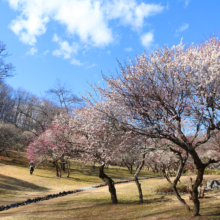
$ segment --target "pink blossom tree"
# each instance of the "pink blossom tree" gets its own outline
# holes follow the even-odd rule
[[[72,132],[71,127],[69,123],[69,117],[66,113],[58,117],[53,121],[52,126],[48,128],[42,133],[38,137],[33,137],[33,141],[29,145],[27,151],[27,158],[37,163],[45,162],[49,162],[52,160],[56,168],[57,176],[62,177],[62,170],[60,166],[58,161],[62,162],[64,157],[65,156],[70,157],[74,157],[78,153],[77,148],[80,144],[77,142],[78,136]],[[70,167],[69,165],[68,174],[68,178],[70,173]],[[67,162],[69,161],[64,161]]]

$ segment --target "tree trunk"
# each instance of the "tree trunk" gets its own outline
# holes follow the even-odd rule
[[[138,177],[139,174],[144,165],[145,159],[145,154],[143,154],[143,158],[141,163],[140,165],[136,170],[136,172],[134,176],[134,180],[137,186],[139,195],[139,202],[142,203],[143,203],[143,197],[141,185],[139,182]]]
[[[62,175],[62,171],[61,166],[59,166],[58,162],[57,164],[59,171],[59,176],[61,179]]]
[[[127,167],[130,173],[131,175],[132,173],[132,165],[129,165],[131,164],[124,162],[126,161],[123,161],[125,166]]]
[[[157,174],[159,172],[156,164],[155,165],[154,169]]]
[[[193,185],[192,192],[192,198],[194,205],[193,216],[200,216],[199,212],[200,210],[200,202],[198,198],[198,188],[202,182],[203,180],[204,171],[206,166],[207,165],[203,164],[198,155],[196,151],[195,150],[191,150],[190,153],[193,159],[196,166],[198,172],[197,175],[196,179]]]
[[[54,161],[53,164],[54,164],[56,169],[56,174],[58,178],[59,176],[59,172],[58,168],[57,161]]]
[[[137,186],[139,195],[139,202],[142,203],[143,203],[143,197],[141,185],[139,182],[138,177],[137,178],[135,175],[134,180]]]
[[[95,163],[97,162],[93,161],[92,165],[93,169],[97,168],[95,166]]]
[[[7,157],[11,158],[10,157],[6,150],[5,151],[5,152],[7,156]]]
[[[186,208],[189,212],[190,210],[190,208],[185,201],[180,195],[178,191],[176,186],[177,186],[178,181],[180,181],[180,178],[183,171],[185,165],[188,158],[188,152],[185,158],[184,160],[180,152],[175,150],[171,148],[169,149],[174,152],[179,158],[180,159],[179,161],[179,165],[177,171],[176,176],[172,184],[172,187],[177,198]]]
[[[165,177],[170,184],[172,184],[172,183],[169,177],[169,176],[168,172],[167,174],[165,168],[163,168],[162,171],[163,176]]]
[[[117,198],[116,191],[114,184],[114,181],[104,173],[104,168],[105,164],[101,165],[100,168],[99,177],[108,185],[110,194],[111,194],[111,199],[113,204],[117,204],[118,202]]]
[[[58,161],[55,161],[54,164],[56,168],[57,177],[60,177],[60,179],[62,175],[61,171],[61,167],[60,169]]]
[[[174,193],[175,193],[178,200],[185,206],[188,211],[190,211],[190,208],[185,201],[180,195],[178,191],[176,186],[180,178],[182,170],[183,170],[185,162],[183,165],[181,162],[180,167],[178,171],[177,175],[173,182],[172,187],[174,191]]]
[[[71,161],[67,160],[67,165],[68,173],[67,177],[69,178],[70,174],[70,162]]]
[[[197,177],[193,185],[192,194],[192,198],[194,205],[193,216],[199,216],[200,214],[199,215],[200,208],[200,204],[198,192],[198,188],[202,182],[203,180],[204,168],[199,168],[201,169],[197,169],[198,171]]]
[[[176,194],[177,199],[186,207],[187,211],[190,211],[190,208],[185,201],[180,195],[176,187],[177,186],[172,184],[173,189],[175,194]]]
[[[61,156],[60,163],[60,168],[65,174],[65,160],[64,155],[62,158]]]

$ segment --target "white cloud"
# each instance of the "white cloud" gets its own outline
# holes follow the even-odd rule
[[[107,11],[107,18],[110,20],[115,19],[119,19],[121,24],[124,25],[129,25],[136,29],[142,28],[144,21],[144,19],[162,12],[163,11],[165,7],[161,6],[162,5],[150,4],[146,4],[142,2],[142,3],[138,4],[136,0],[115,0],[111,1],[108,1],[106,9]]]
[[[52,41],[57,42],[59,45],[59,49],[57,49],[53,51],[53,55],[57,56],[58,57],[62,57],[64,59],[71,59],[70,63],[74,65],[80,66],[83,65],[81,62],[73,57],[74,56],[78,53],[79,47],[78,43],[74,42],[73,42],[71,46],[67,41],[63,41],[60,37],[57,36],[57,34],[54,34]]]
[[[176,33],[179,33],[185,31],[187,28],[188,30],[189,24],[185,23],[179,27],[176,31]]]
[[[31,55],[32,56],[37,53],[38,49],[34,47],[33,47],[28,51],[27,51],[26,55]]]
[[[191,0],[185,0],[185,9],[187,7],[190,1]]]
[[[11,8],[14,8],[12,9],[17,10],[18,6],[18,4],[19,0],[10,0],[9,3]]]
[[[52,37],[52,41],[57,42],[59,41],[59,39],[57,35],[58,34],[54,34],[53,39]]]
[[[125,49],[126,52],[131,52],[132,50],[132,48],[130,47],[126,48]]]
[[[134,30],[142,28],[144,24],[144,19],[162,12],[165,7],[155,4],[138,3],[138,0],[107,0],[109,1],[98,0],[94,1],[90,0],[44,0],[7,0],[13,9],[21,12],[19,16],[14,20],[13,20],[9,26],[14,33],[19,36],[19,39],[26,44],[33,45],[37,42],[37,37],[44,34],[47,29],[46,25],[51,19],[61,24],[66,28],[67,33],[73,36],[77,35],[82,43],[98,47],[106,46],[114,40],[112,32],[109,22],[116,19],[120,25],[129,26]]]
[[[142,45],[148,49],[152,44],[154,40],[153,38],[154,36],[152,32],[148,32],[148,33],[142,35],[141,38]]]
[[[45,54],[49,53],[49,50],[45,50],[47,51],[44,51],[43,55],[47,55]]]
[[[177,0],[180,2],[184,2],[184,8],[187,8],[191,0]]]
[[[22,11],[21,15],[16,18],[17,19],[13,20],[9,26],[12,31],[17,35],[19,36],[20,41],[21,41],[26,44],[33,45],[36,43],[36,37],[41,35],[45,33],[46,31],[46,24],[49,20],[49,18],[47,14],[43,13],[42,9],[41,11],[42,6],[39,4],[37,4],[41,2],[41,0],[38,3],[37,0],[32,1],[20,0],[14,1],[16,0],[9,0],[11,7],[16,10],[20,10]]]
[[[71,64],[79,66],[83,65],[83,63],[82,63],[78,60],[74,58],[71,60]]]
[[[85,68],[86,70],[94,67],[98,65],[94,63],[94,64],[91,65]]]
[[[111,51],[108,50],[106,53],[109,55],[111,54]]]
[[[77,53],[79,49],[79,45],[75,42],[72,43],[72,45],[68,45],[70,44],[66,41],[61,41],[63,40],[56,35],[58,34],[54,34],[52,41],[53,39],[53,41],[58,43],[60,48],[56,50],[53,51],[53,55],[60,57],[63,57],[65,59],[69,59],[73,56],[72,55],[78,54]]]

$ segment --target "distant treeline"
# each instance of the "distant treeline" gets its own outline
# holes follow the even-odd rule
[[[50,126],[55,115],[59,114],[63,111],[68,113],[74,108],[76,104],[82,104],[82,100],[72,93],[72,90],[68,88],[65,84],[58,80],[57,81],[54,87],[46,91],[46,97],[39,97],[23,89],[19,89],[15,90],[12,87],[5,83],[5,79],[13,76],[14,66],[10,63],[5,63],[5,58],[10,55],[6,52],[6,45],[0,41],[0,152],[5,151],[7,154],[7,150],[12,148],[20,150],[27,146],[31,136],[40,134],[38,132],[44,131],[46,127]]]

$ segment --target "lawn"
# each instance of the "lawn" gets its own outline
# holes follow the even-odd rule
[[[0,218],[8,220],[11,219],[19,220],[30,219],[80,219],[99,220],[104,219],[108,220],[145,219],[199,219],[205,220],[210,219],[220,219],[220,191],[207,192],[204,199],[201,199],[201,217],[192,218],[192,213],[188,213],[178,201],[174,195],[157,195],[154,191],[158,186],[166,183],[166,180],[160,177],[153,179],[141,180],[144,197],[144,204],[138,203],[138,192],[134,182],[115,185],[119,203],[116,205],[111,204],[110,195],[106,186],[92,190],[82,192],[25,206],[4,211],[0,213]],[[75,164],[72,168],[71,178],[57,178],[55,175],[55,168],[48,166],[41,167],[41,165],[34,171],[34,175],[30,176],[27,166],[25,165],[24,158],[20,158],[24,163],[21,162],[19,166],[13,165],[8,162],[3,161],[0,165],[1,173],[0,178],[1,190],[0,195],[3,201],[5,202],[13,199],[15,201],[22,198],[31,198],[36,194],[46,195],[52,192],[56,192],[74,189],[87,186],[95,185],[102,182],[97,176],[98,172],[98,168],[94,169],[89,166],[84,166],[81,164]],[[134,176],[128,173],[130,172],[123,168],[112,167],[105,170],[115,181],[123,179],[130,179]],[[219,175],[206,175],[204,179],[220,179]],[[153,175],[151,172],[144,171],[141,176],[144,177]],[[186,193],[183,197],[192,208],[192,202],[188,200],[188,196]],[[182,176],[181,182],[187,181],[188,176]]]
[[[31,177],[28,166],[28,162],[26,158],[24,153],[19,157],[13,152],[9,152],[10,158],[0,155],[0,181],[1,185],[0,190],[0,198],[6,198],[23,196],[25,194],[30,195],[38,193],[48,193],[73,189],[95,185],[102,183],[104,182],[98,177],[99,169],[98,167],[94,168],[85,164],[74,161],[71,166],[71,173],[69,178],[67,178],[67,173],[63,173],[62,178],[56,177],[56,173],[55,168],[52,164],[42,164],[38,165]],[[107,169],[105,169],[106,174],[116,181],[132,179],[135,174],[130,174],[126,168],[119,168],[114,166]],[[156,175],[151,172],[143,171],[139,177],[146,177]]]

